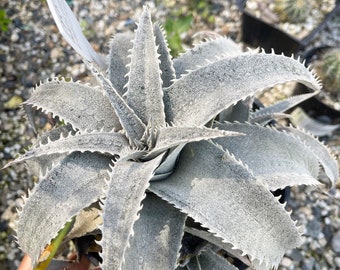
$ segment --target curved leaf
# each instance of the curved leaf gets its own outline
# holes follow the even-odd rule
[[[121,128],[119,121],[109,101],[103,95],[101,90],[93,87],[74,82],[67,82],[64,80],[53,79],[53,80],[40,85],[34,90],[30,98],[25,103],[51,113],[67,123],[70,123],[74,129],[78,129],[82,131],[89,130],[102,130],[109,131],[113,130],[117,131]]]
[[[140,217],[135,223],[133,228],[134,234],[130,240],[130,246],[126,251],[123,269],[129,270],[134,269],[175,269],[176,261],[181,244],[186,215],[182,213],[166,202],[151,193],[147,193],[146,197],[143,201],[143,207],[140,213]]]
[[[133,232],[132,228],[135,222],[138,218],[138,213],[141,208],[141,203],[145,196],[145,192],[149,185],[149,181],[152,177],[156,168],[162,159],[162,155],[148,162],[138,162],[119,160],[115,164],[110,175],[110,182],[106,197],[104,201],[104,207],[102,233],[103,236],[100,242],[103,251],[101,256],[103,260],[102,270],[121,269],[124,260],[124,256],[130,237]]]
[[[84,208],[99,199],[106,185],[104,178],[108,176],[107,171],[110,163],[110,159],[102,155],[91,153],[83,153],[75,152],[64,159],[43,177],[33,190],[29,197],[25,202],[23,209],[20,213],[17,230],[17,235],[18,241],[23,250],[32,258],[33,264],[35,264],[41,252],[44,248],[70,218],[78,214]]]
[[[47,0],[48,5],[56,24],[57,24],[59,31],[76,52],[80,54],[83,58],[90,62],[94,62],[104,70],[106,69],[106,64],[104,60],[101,56],[96,53],[88,41],[83,34],[79,23],[70,8],[64,0]]]
[[[340,124],[338,124],[332,125],[323,123],[312,118],[308,116],[308,115],[302,108],[298,107],[292,111],[290,115],[291,115],[291,121],[293,125],[309,132],[315,136],[329,136],[333,134],[333,132],[334,132],[340,128]]]
[[[173,172],[181,151],[185,145],[186,144],[181,144],[176,147],[168,151],[165,158],[160,165],[155,171],[155,174],[150,181],[156,181],[166,179]]]
[[[282,119],[289,119],[292,117],[288,114],[282,113],[272,113],[268,112],[270,113],[258,114],[253,118],[249,119],[249,123],[254,124],[258,124],[263,126],[269,125],[275,121]]]
[[[53,164],[59,163],[61,160],[65,158],[67,154],[53,154],[49,156],[43,156],[35,158],[36,159],[26,160],[27,168],[33,175],[38,176],[42,173],[44,175],[47,171],[51,169]],[[44,133],[39,137],[34,142],[32,147],[38,147],[41,143],[45,144],[49,141],[54,141],[59,139],[61,135],[66,136],[69,134],[75,134],[75,132],[70,125],[65,125],[67,126],[62,126],[56,127]],[[12,164],[12,162],[4,166],[6,167]]]
[[[173,174],[165,181],[151,182],[149,189],[161,197],[173,204],[205,227],[209,228],[210,232],[230,243],[237,249],[241,250],[251,256],[252,260],[258,260],[268,266],[277,266],[286,250],[293,248],[301,243],[300,235],[294,223],[283,207],[263,185],[254,179],[248,170],[240,163],[225,153],[222,149],[210,142],[203,141],[196,143],[188,144],[183,150],[177,167]]]
[[[310,150],[299,140],[291,136],[286,133],[280,132],[272,128],[263,127],[258,125],[254,125],[237,123],[223,123],[225,124],[215,123],[218,128],[231,131],[244,133],[246,136],[230,137],[226,139],[222,138],[217,138],[213,140],[220,145],[238,159],[248,166],[256,178],[260,179],[264,183],[268,184],[270,190],[274,190],[288,186],[301,184],[312,185],[320,184],[317,180],[319,172],[319,166],[318,161]]]
[[[105,93],[112,106],[118,117],[121,124],[124,129],[129,140],[130,144],[134,145],[138,143],[138,142],[142,137],[145,131],[146,127],[139,117],[136,114],[128,105],[122,97],[114,88],[111,82],[101,73],[92,65],[89,62],[88,65],[91,71],[96,77],[102,86]]]
[[[334,157],[329,149],[321,142],[311,135],[298,129],[291,127],[279,127],[280,130],[285,130],[291,133],[300,138],[319,161],[323,167],[327,176],[329,177],[330,182],[330,186],[334,185],[339,178],[339,169],[337,160]]]
[[[128,89],[124,96],[125,96],[127,103],[134,111],[143,122],[145,124],[150,124],[157,127],[165,126],[165,119],[163,99],[162,82],[161,77],[160,62],[155,41],[155,37],[153,33],[153,26],[151,20],[151,15],[148,9],[144,6],[143,12],[140,19],[138,27],[136,31],[131,57],[130,70],[128,74],[129,78],[127,86]]]
[[[132,32],[127,33],[119,33],[114,36],[111,41],[110,46],[109,58],[108,77],[114,87],[120,95],[124,94],[126,89],[124,88],[128,81],[127,75],[129,70],[128,70],[127,66],[131,60],[128,58],[129,52],[133,45],[132,41],[134,36]]]
[[[278,102],[272,105],[265,107],[261,108],[250,114],[250,119],[249,121],[253,123],[258,123],[262,125],[264,125],[270,121],[258,121],[265,118],[265,116],[270,115],[274,115],[274,116],[279,113],[282,113],[292,108],[298,104],[306,100],[319,93],[318,91],[310,93],[299,95],[294,96]]]
[[[154,24],[154,34],[156,39],[156,43],[158,47],[157,53],[158,51],[160,61],[161,77],[163,83],[162,85],[163,87],[167,87],[171,85],[173,80],[175,79],[175,72],[171,58],[170,52],[169,50],[167,41],[165,37],[165,34],[162,27],[158,24]]]
[[[197,141],[206,140],[219,137],[236,136],[242,136],[242,133],[232,132],[227,132],[222,130],[203,127],[166,127],[158,130],[156,139],[156,143],[152,150],[150,151],[146,157],[147,158],[160,154],[160,153],[184,143],[194,142]]]
[[[30,159],[53,154],[69,153],[77,151],[83,152],[87,151],[92,152],[108,153],[113,156],[118,155],[125,149],[129,147],[128,141],[124,135],[120,133],[110,132],[94,132],[90,133],[79,134],[73,135],[69,135],[66,137],[61,136],[59,140],[51,141],[45,144],[41,144],[37,146],[32,148],[24,154],[12,162],[8,163],[6,167],[10,165],[24,161]]]
[[[297,60],[280,55],[268,54],[260,53],[262,54],[243,54],[235,57],[227,58],[215,62],[193,71],[177,80],[169,87],[164,89],[164,95],[165,109],[168,123],[172,122],[178,126],[187,124],[192,125],[202,125],[206,123],[223,110],[240,100],[245,98],[276,84],[291,81],[297,81],[315,90],[319,90],[320,86],[313,74],[301,63]]]
[[[182,54],[177,58],[174,59],[174,66],[176,73],[176,77],[178,78],[189,70],[195,70],[210,63],[209,60],[216,61],[220,57],[228,55],[229,57],[236,56],[242,54],[242,51],[238,45],[229,38],[220,37],[215,39],[200,43],[198,45]]]

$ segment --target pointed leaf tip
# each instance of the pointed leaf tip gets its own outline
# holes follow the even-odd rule
[[[142,201],[145,197],[145,192],[149,185],[149,181],[152,177],[155,170],[161,161],[163,154],[150,161],[144,163],[129,161],[117,161],[110,175],[110,182],[106,198],[104,201],[104,209],[102,233],[103,237],[100,243],[103,250],[102,255],[103,263],[102,270],[121,269],[123,263],[126,250],[129,244],[129,239],[133,233],[133,226],[139,216],[138,212],[140,211]]]
[[[144,133],[146,127],[139,117],[137,116],[135,112],[125,101],[122,97],[113,86],[111,82],[107,79],[105,75],[97,70],[91,63],[87,62],[87,64],[92,73],[95,75],[99,83],[101,84],[105,94],[110,102],[112,107],[115,111],[123,128],[124,128],[127,136],[131,144],[137,146],[136,141],[140,140]]]
[[[149,122],[151,122],[153,126],[165,126],[165,119],[162,84],[159,56],[157,52],[157,48],[153,31],[153,26],[151,20],[151,15],[148,8],[144,5],[144,10],[139,22],[138,27],[135,33],[135,37],[131,54],[130,72],[128,73],[129,79],[127,86],[128,89],[125,95],[127,103],[135,112],[145,125]]]
[[[73,48],[79,54],[87,61],[94,62],[104,70],[107,66],[104,59],[99,55],[95,52],[93,48],[83,34],[79,23],[70,8],[67,4],[65,0],[47,0],[48,5],[56,24],[57,24],[59,30],[62,35]]]
[[[118,119],[109,101],[102,94],[101,89],[77,82],[68,82],[56,78],[39,85],[33,92],[30,98],[25,103],[31,106],[36,107],[48,113],[51,112],[54,117],[57,116],[66,123],[70,123],[74,129],[79,129],[80,131],[89,130],[101,130],[103,127],[105,131],[117,130],[121,129]],[[107,115],[111,115],[111,117],[107,117]]]
[[[164,89],[164,98],[167,120],[168,123],[172,122],[176,124],[188,123],[192,125],[200,125],[205,124],[223,110],[240,100],[244,99],[268,88],[276,84],[292,81],[296,81],[302,83],[316,91],[320,89],[320,85],[312,73],[296,60],[285,56],[269,54],[242,54],[237,56],[222,59],[204,66],[191,72],[177,80],[169,87]]]

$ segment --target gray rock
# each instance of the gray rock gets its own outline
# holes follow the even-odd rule
[[[313,258],[309,258],[307,259],[303,262],[302,269],[303,270],[314,270],[315,263],[315,259]]]
[[[312,220],[308,222],[307,227],[306,225],[307,233],[308,235],[315,239],[318,239],[320,235],[321,231],[321,226],[320,222],[316,219],[312,219]]]
[[[292,264],[292,260],[290,258],[286,257],[284,257],[281,262],[281,266],[285,267],[285,268],[289,269],[289,268]]]
[[[300,250],[295,249],[293,250],[288,254],[291,259],[296,262],[300,262],[303,261],[304,258]]]
[[[340,257],[336,257],[334,260],[335,266],[339,268],[340,268]]]
[[[331,241],[331,246],[333,251],[340,254],[340,231],[338,231],[333,237]]]
[[[327,241],[328,243],[331,239],[333,234],[332,231],[332,226],[330,225],[325,225],[322,230],[323,233],[325,238]]]

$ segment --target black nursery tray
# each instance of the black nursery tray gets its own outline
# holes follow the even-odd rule
[[[262,20],[245,10],[246,0],[238,0],[238,6],[242,13],[242,41],[248,44],[253,47],[259,47],[263,48],[266,52],[270,52],[273,48],[276,53],[283,53],[289,56],[298,51],[303,50],[310,42],[324,27],[327,22],[338,12],[340,12],[340,1],[337,1],[335,8],[325,16],[324,20],[312,31],[303,39],[298,39],[287,33],[283,31],[277,27]]]

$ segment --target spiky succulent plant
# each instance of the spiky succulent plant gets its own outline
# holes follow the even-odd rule
[[[278,200],[270,191],[297,184],[317,185],[320,163],[332,184],[338,176],[337,164],[324,145],[311,136],[291,127],[270,127],[266,124],[274,118],[287,116],[283,113],[297,103],[317,93],[320,86],[314,75],[297,60],[280,55],[251,52],[243,53],[235,43],[222,37],[204,42],[172,61],[162,29],[156,24],[152,24],[150,11],[144,7],[133,41],[130,34],[119,34],[112,39],[110,55],[107,60],[98,55],[83,36],[74,16],[64,0],[48,0],[49,7],[62,34],[82,57],[99,83],[98,87],[56,79],[40,84],[25,103],[25,107],[32,107],[52,114],[64,123],[43,134],[28,151],[9,164],[25,161],[41,171],[40,180],[25,200],[17,225],[17,240],[22,249],[29,254],[35,266],[43,249],[68,221],[75,219],[73,227],[66,238],[78,238],[90,234],[101,234],[101,269],[175,269],[180,262],[189,269],[236,269],[215,251],[221,249],[258,269],[277,267],[285,251],[301,244],[301,233]],[[254,95],[275,84],[295,80],[310,87],[315,92],[292,98],[254,112],[251,111]],[[177,260],[184,231],[204,240],[206,249],[190,254],[181,249],[181,260]],[[194,221],[201,225],[192,227],[188,220]],[[199,259],[190,260],[193,255]]]
[[[340,93],[340,48],[331,48],[333,49],[328,49],[321,55],[320,59],[316,61],[315,65],[315,69],[317,74],[322,80],[324,89],[331,93]]]
[[[274,0],[273,5],[274,3],[274,10],[282,21],[287,21],[293,23],[300,23],[306,21],[307,17],[309,16],[312,9],[315,1],[313,0],[309,1],[301,0]]]

